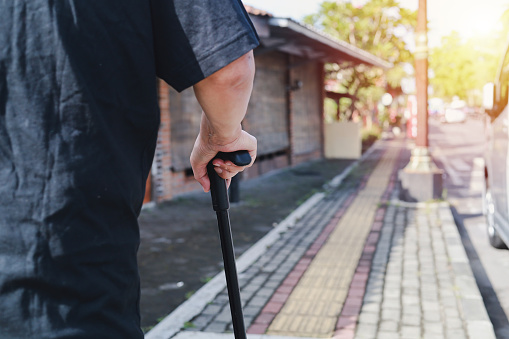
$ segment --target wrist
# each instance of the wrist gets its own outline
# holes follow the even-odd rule
[[[230,126],[218,127],[214,128],[210,122],[206,121],[202,126],[200,133],[202,140],[207,144],[213,147],[223,147],[233,143],[237,141],[240,137],[242,132],[242,128],[240,124],[236,126]]]

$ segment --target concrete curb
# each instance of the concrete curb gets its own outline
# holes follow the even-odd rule
[[[173,338],[176,339],[229,339],[234,338],[232,333],[228,334],[209,333],[205,332],[200,333],[192,332],[182,332]],[[248,334],[247,337],[249,339],[317,339],[319,338],[299,337],[289,337],[266,335],[252,334]]]
[[[145,339],[167,339],[171,338],[180,331],[186,322],[189,321],[201,312],[205,306],[215,298],[226,286],[226,282],[223,270],[195,293],[186,301],[167,316],[145,335]],[[325,197],[325,193],[321,192],[313,195],[248,250],[243,255],[237,259],[237,270],[240,275],[251,265],[273,244],[280,238],[280,234],[285,232],[294,226],[296,222],[301,218],[314,206]],[[380,142],[376,141],[360,158],[346,168],[338,175],[325,185],[326,188],[337,188],[352,170],[368,157],[377,149]],[[199,338],[200,334],[196,332],[191,332],[192,338]],[[281,337],[271,337],[263,336],[263,338],[273,339],[284,339]],[[208,334],[202,338],[214,338]],[[257,338],[258,336],[249,335],[250,338]]]
[[[465,322],[469,338],[496,339],[493,327],[488,315],[481,295],[474,276],[458,230],[448,203],[441,203],[439,206],[439,213],[446,246],[451,266],[453,270],[455,278],[455,285],[457,288],[457,293],[460,303],[460,309]]]

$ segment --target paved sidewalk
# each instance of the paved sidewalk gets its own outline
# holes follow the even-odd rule
[[[397,339],[432,339],[447,338],[494,339],[493,330],[472,273],[456,227],[447,203],[410,204],[398,201],[397,172],[407,162],[409,153],[404,140],[380,141],[376,147],[347,172],[332,181],[326,191],[315,195],[238,260],[239,281],[248,337],[252,339],[302,338]],[[146,335],[146,339],[167,338],[205,338],[209,339],[232,338],[231,318],[223,274],[219,274]]]

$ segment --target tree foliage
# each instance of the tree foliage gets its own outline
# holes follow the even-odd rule
[[[397,0],[368,0],[361,6],[355,6],[351,1],[326,1],[322,3],[318,12],[305,18],[305,22],[314,26],[334,37],[340,39],[369,52],[382,59],[392,63],[395,67],[387,72],[386,79],[392,87],[399,87],[401,80],[404,75],[403,68],[403,63],[413,61],[413,57],[406,47],[403,35],[413,31],[416,23],[416,12],[401,7]],[[360,100],[352,102],[350,110],[350,116],[355,107],[362,110],[373,105],[383,93],[379,90],[373,88],[384,74],[381,70],[363,65],[355,65],[351,63],[327,65],[327,79],[338,79],[340,84],[338,90],[346,91]]]
[[[480,92],[483,85],[488,82],[493,80],[495,76],[497,63],[500,56],[485,48],[480,47],[486,43],[477,39],[470,39],[464,42],[456,31],[442,38],[441,46],[432,49],[430,54],[429,63],[431,74],[429,81],[434,91],[434,95],[449,100],[456,96],[473,104],[477,104],[480,99]],[[501,53],[500,49],[496,48]]]
[[[476,36],[466,40],[461,38],[458,32],[454,32],[442,38],[441,45],[430,50],[429,65],[431,75],[429,81],[434,91],[434,95],[449,100],[456,96],[466,101],[471,105],[480,105],[482,86],[488,82],[494,81],[499,61],[506,46],[507,34],[509,30],[509,9],[501,15],[499,29],[486,36]]]
[[[474,51],[469,50],[467,44],[462,43],[460,35],[456,32],[452,32],[449,36],[443,37],[441,46],[432,50],[429,60],[429,66],[432,71],[432,75],[429,80],[434,89],[434,95],[444,98],[451,98],[455,95],[465,99],[468,91],[475,87],[475,55]]]

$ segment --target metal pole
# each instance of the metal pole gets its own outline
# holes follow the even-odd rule
[[[428,50],[427,27],[427,15],[426,0],[419,0],[419,4],[416,31],[416,43],[415,60],[416,82],[417,116],[417,131],[416,144],[408,164],[399,174],[402,189],[400,193],[400,198],[404,200],[413,201],[427,201],[433,199],[437,199],[442,197],[442,179],[443,171],[437,168],[433,162],[428,148],[429,144],[428,133]]]
[[[416,79],[417,116],[417,130],[416,147],[429,147],[428,134],[428,50],[427,27],[427,9],[426,0],[419,0],[416,34],[416,48],[415,57]]]
[[[415,170],[423,172],[429,172],[434,171],[436,167],[431,159],[428,148],[429,144],[428,133],[428,50],[427,27],[427,11],[426,0],[419,0],[419,4],[417,20],[416,35],[416,48],[414,56],[415,58],[416,82],[417,116],[417,134],[415,147],[412,152],[410,162],[407,166],[407,169]]]

